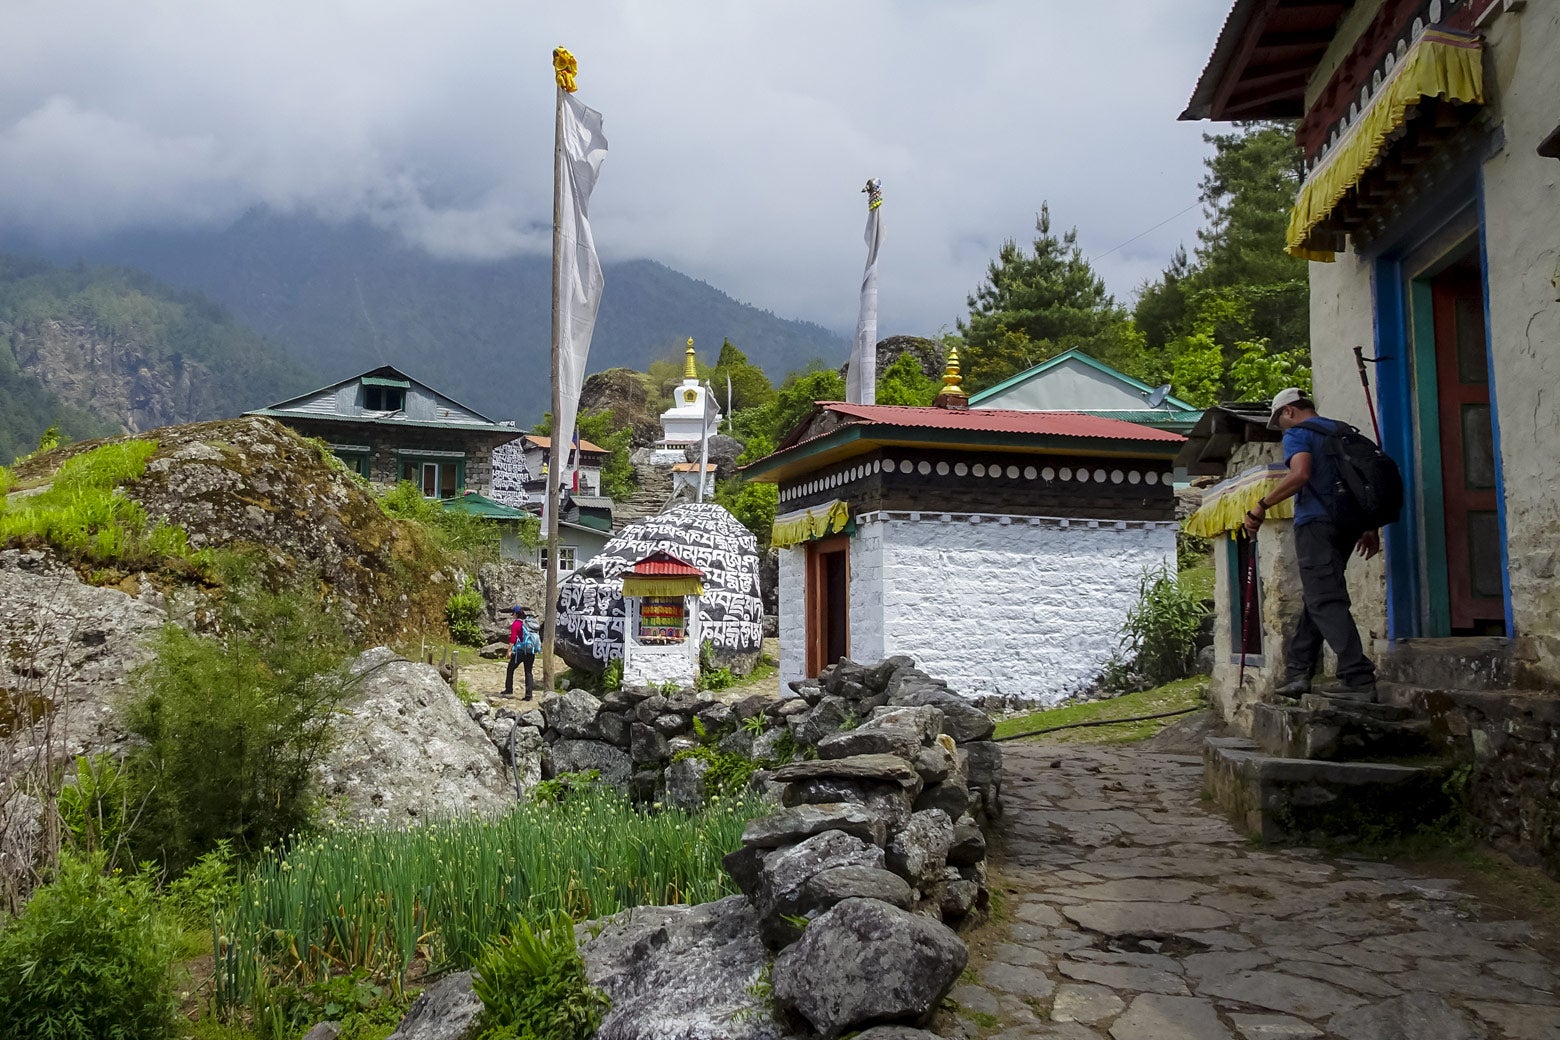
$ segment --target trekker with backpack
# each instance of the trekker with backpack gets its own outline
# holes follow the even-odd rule
[[[517,666],[523,665],[524,671],[525,693],[523,700],[530,700],[533,689],[533,666],[535,655],[540,649],[540,641],[528,619],[525,609],[515,605],[512,609],[514,616],[511,626],[510,652],[504,697],[513,697],[513,677]]]
[[[1402,503],[1401,477],[1392,461],[1372,442],[1347,424],[1319,416],[1312,401],[1298,388],[1285,388],[1272,401],[1269,428],[1283,431],[1282,448],[1289,474],[1246,515],[1245,530],[1255,536],[1269,507],[1295,495],[1293,526],[1304,605],[1295,634],[1287,648],[1285,681],[1273,692],[1280,697],[1295,698],[1310,691],[1324,639],[1337,656],[1340,686],[1324,691],[1334,697],[1363,701],[1375,701],[1375,667],[1364,652],[1352,611],[1344,574],[1351,550],[1367,560],[1381,551],[1378,527],[1395,520]]]

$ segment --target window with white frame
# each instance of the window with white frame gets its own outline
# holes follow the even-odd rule
[[[571,572],[576,569],[577,564],[576,547],[566,545],[559,548],[559,572],[564,573]],[[544,570],[548,567],[548,551],[544,546],[538,549],[538,566]]]

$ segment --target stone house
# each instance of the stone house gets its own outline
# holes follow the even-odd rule
[[[1117,647],[1120,628],[1147,572],[1174,564],[1176,527],[1170,465],[1184,438],[1175,433],[1079,413],[967,409],[955,383],[931,408],[820,402],[773,454],[742,469],[745,478],[779,485],[779,510],[771,543],[779,550],[779,617],[782,682],[812,676],[841,657],[872,661],[905,653],[967,695],[1051,702],[1094,681]]]
[[[1560,683],[1560,586],[1556,580],[1560,472],[1554,387],[1560,383],[1560,164],[1543,152],[1560,115],[1560,5],[1509,0],[1388,0],[1295,4],[1272,0],[1237,0],[1182,119],[1296,119],[1306,170],[1289,225],[1289,251],[1310,259],[1313,391],[1321,411],[1370,432],[1372,423],[1352,348],[1358,344],[1375,359],[1368,373],[1384,446],[1403,469],[1408,497],[1403,519],[1385,530],[1385,553],[1367,566],[1350,568],[1355,615],[1379,659],[1401,653],[1472,653],[1498,657],[1513,675],[1537,682]]]
[[[1105,417],[1185,434],[1202,414],[1194,406],[1129,376],[1074,348],[1017,374],[1004,381],[970,396],[968,408],[1028,411],[1070,411]]]
[[[349,468],[371,482],[389,485],[405,479],[418,486],[427,498],[452,499],[469,490],[486,495],[492,491],[492,454],[495,448],[520,436],[512,424],[497,422],[387,365],[316,390],[245,414],[275,418],[305,436],[322,439]]]

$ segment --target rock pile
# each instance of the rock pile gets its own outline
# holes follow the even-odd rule
[[[772,973],[775,1002],[826,1038],[877,1025],[924,1022],[966,965],[967,949],[950,928],[987,902],[983,821],[999,811],[1001,750],[991,741],[992,721],[902,657],[872,667],[845,660],[795,688],[799,697],[776,706],[791,734],[804,736],[818,756],[776,768],[767,781],[779,787],[783,807],[748,824],[741,849],[726,857],[726,866],[757,912],[760,938],[779,951]]]

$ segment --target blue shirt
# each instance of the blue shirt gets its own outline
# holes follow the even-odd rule
[[[1283,432],[1282,443],[1285,464],[1289,465],[1294,455],[1304,452],[1311,455],[1311,476],[1296,496],[1293,522],[1295,527],[1319,521],[1332,522],[1320,493],[1321,489],[1334,488],[1339,480],[1335,462],[1327,450],[1325,437],[1318,432],[1298,427],[1293,427]],[[1314,421],[1336,430],[1340,426],[1336,421],[1319,417]]]

